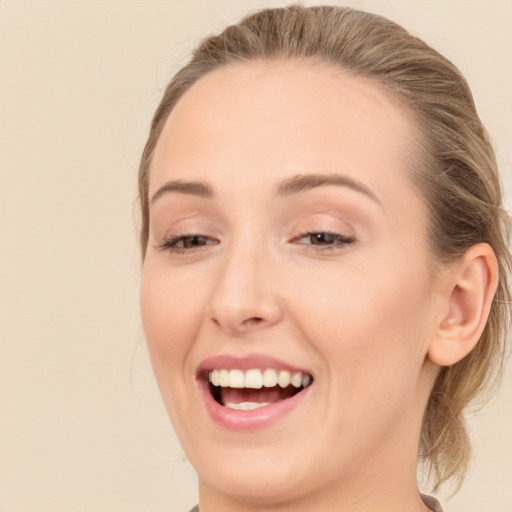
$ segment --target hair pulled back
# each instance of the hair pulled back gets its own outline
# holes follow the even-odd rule
[[[418,144],[421,165],[410,173],[428,205],[430,241],[434,262],[440,264],[455,260],[474,244],[486,242],[494,249],[499,263],[500,279],[487,324],[476,349],[455,365],[441,369],[429,399],[422,426],[419,455],[435,479],[436,486],[454,476],[461,483],[470,460],[471,448],[464,421],[463,410],[471,403],[475,403],[500,380],[507,349],[506,334],[510,311],[510,296],[507,279],[511,261],[507,246],[509,218],[502,206],[500,183],[495,156],[487,134],[478,116],[469,87],[458,69],[439,53],[395,23],[381,16],[342,7],[327,6],[305,7],[295,5],[284,8],[266,9],[250,15],[216,35],[203,39],[188,64],[175,75],[167,87],[153,118],[148,139],[141,160],[139,174],[139,195],[142,214],[141,247],[143,259],[146,251],[149,227],[148,184],[151,160],[158,140],[168,116],[182,95],[199,79],[211,71],[230,64],[255,60],[300,59],[327,63],[372,80],[415,117],[423,138]]]

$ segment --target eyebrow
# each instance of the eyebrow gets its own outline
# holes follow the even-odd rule
[[[151,204],[164,195],[171,192],[192,195],[205,198],[210,198],[214,197],[213,188],[207,183],[196,181],[192,181],[172,180],[167,182],[156,191],[151,200]]]
[[[280,183],[277,188],[277,195],[284,197],[323,186],[330,185],[345,187],[365,195],[380,205],[381,203],[377,196],[364,184],[348,176],[339,174],[304,174],[289,178]]]
[[[318,187],[331,185],[345,187],[365,195],[380,205],[381,203],[377,196],[364,184],[348,176],[339,174],[300,174],[287,179],[278,184],[276,191],[277,195],[281,197],[287,197],[301,192],[310,190]],[[151,202],[152,203],[162,196],[168,193],[175,193],[191,195],[206,198],[213,198],[215,194],[212,186],[205,182],[196,181],[171,180],[162,185],[152,197]]]

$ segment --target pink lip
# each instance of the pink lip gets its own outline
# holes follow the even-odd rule
[[[197,380],[206,409],[214,421],[224,428],[235,431],[248,431],[266,428],[299,406],[309,395],[311,386],[307,388],[290,398],[249,411],[243,411],[230,409],[221,405],[212,397],[207,380],[203,377],[205,373],[213,369],[242,369],[242,370],[271,368],[293,372],[308,372],[271,357],[260,355],[251,355],[241,358],[225,355],[219,355],[205,360],[199,365]]]
[[[280,418],[289,413],[304,401],[309,394],[311,386],[303,390],[294,396],[285,400],[249,411],[243,411],[231,409],[223,406],[216,402],[208,388],[207,382],[203,379],[199,379],[199,385],[201,389],[201,393],[207,410],[214,421],[218,424],[227,429],[237,431],[245,431],[261,429],[269,426]]]

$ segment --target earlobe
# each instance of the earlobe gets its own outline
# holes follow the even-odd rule
[[[486,324],[498,282],[498,263],[494,251],[488,244],[480,243],[470,248],[460,260],[451,266],[452,271],[447,276],[446,297],[448,301],[448,313],[444,314],[439,323],[436,334],[430,344],[428,352],[428,356],[431,361],[441,366],[450,366],[458,362],[471,352],[478,342]]]

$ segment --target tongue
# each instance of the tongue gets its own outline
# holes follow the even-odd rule
[[[279,386],[269,388],[254,389],[246,388],[241,389],[231,388],[221,388],[220,398],[222,404],[231,403],[237,404],[245,402],[270,403],[275,403],[279,401],[284,400],[294,395],[298,390],[290,386],[284,389]]]

